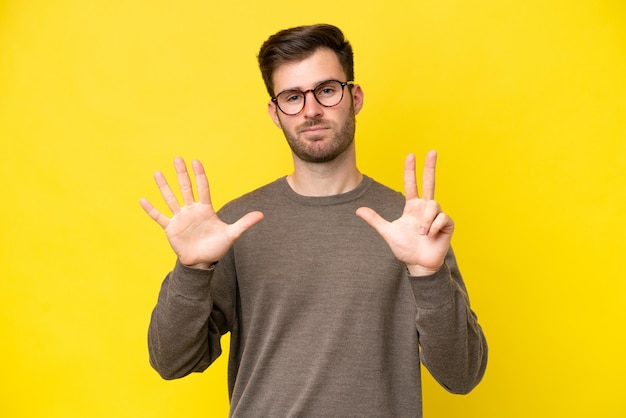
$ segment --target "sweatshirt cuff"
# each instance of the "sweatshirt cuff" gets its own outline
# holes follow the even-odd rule
[[[415,296],[417,307],[424,309],[432,309],[440,307],[449,303],[454,299],[454,283],[448,265],[444,262],[440,269],[432,275],[421,277],[409,276],[409,281]]]
[[[209,294],[210,284],[214,272],[214,268],[208,269],[197,269],[186,266],[177,260],[170,277],[170,290],[174,290],[175,293],[187,299],[196,300],[202,300],[208,298]]]

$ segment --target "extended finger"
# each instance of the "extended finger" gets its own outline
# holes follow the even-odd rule
[[[204,170],[203,166],[199,160],[193,160],[192,163],[192,167],[195,175],[196,181],[196,185],[198,192],[198,202],[211,205],[210,187],[209,186],[208,179]]]
[[[163,228],[166,228],[169,223],[169,219],[160,212],[145,198],[140,198],[140,204],[146,213]]]
[[[174,195],[162,172],[158,171],[154,174],[155,180],[162,196],[164,200],[172,212],[173,213],[178,213],[180,210],[180,206],[175,195]]]
[[[248,213],[242,217],[237,221],[229,226],[229,233],[232,239],[235,240],[239,238],[245,232],[264,218],[264,214],[259,211],[254,211]]]
[[[404,187],[406,200],[407,199],[419,198],[418,193],[416,181],[416,177],[415,168],[416,164],[415,159],[415,155],[411,153],[406,157],[404,167]]]
[[[361,207],[356,210],[356,215],[363,219],[367,223],[378,232],[381,236],[385,237],[386,232],[389,222],[380,216],[377,212],[370,208],[365,207]]]
[[[174,165],[176,170],[177,176],[182,198],[185,205],[190,205],[194,203],[194,197],[192,184],[188,173],[186,165],[183,159],[179,157],[174,159]]]
[[[425,160],[423,176],[422,183],[422,187],[423,199],[428,200],[433,200],[435,191],[435,171],[436,167],[437,155],[436,151],[430,151],[427,155]]]

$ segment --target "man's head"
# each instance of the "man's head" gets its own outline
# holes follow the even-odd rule
[[[347,156],[354,153],[355,114],[358,114],[363,104],[363,93],[359,84],[353,84],[353,60],[352,49],[339,29],[330,25],[316,25],[284,30],[270,37],[264,44],[259,55],[259,62],[272,100],[268,104],[268,112],[273,121],[283,132],[295,158],[299,160],[314,163],[323,163],[333,161],[341,155]]]
[[[281,65],[302,60],[309,57],[320,48],[326,48],[332,50],[336,55],[345,73],[347,81],[354,81],[353,53],[351,45],[345,38],[341,30],[334,26],[326,24],[319,24],[308,26],[301,26],[280,31],[268,38],[262,46],[258,56],[259,65],[265,85],[270,96],[274,97],[278,92],[274,91],[274,83],[273,79],[274,71]]]

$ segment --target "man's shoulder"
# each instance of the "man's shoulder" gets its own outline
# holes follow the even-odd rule
[[[281,193],[281,190],[284,186],[285,178],[281,177],[269,183],[259,187],[239,197],[232,200],[224,205],[219,211],[219,216],[234,217],[239,217],[252,210],[259,210],[259,207],[269,202],[275,201]]]
[[[384,184],[379,182],[371,177],[365,176],[365,180],[369,183],[367,192],[373,199],[378,200],[389,201],[389,203],[393,203],[404,202],[404,197],[402,193]]]
[[[384,193],[397,196],[402,196],[402,193],[382,183],[371,177],[364,175],[364,179],[369,182],[371,187],[373,191],[380,193]]]

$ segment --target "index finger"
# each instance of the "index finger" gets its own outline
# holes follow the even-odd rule
[[[407,200],[419,197],[417,187],[416,180],[415,165],[416,167],[415,159],[415,155],[412,153],[407,156],[405,160],[404,171],[404,184],[405,196]]]
[[[435,184],[435,171],[436,167],[437,155],[436,151],[428,151],[425,161],[422,182],[422,192],[424,200],[434,200]]]
[[[200,203],[212,205],[208,180],[202,163],[198,160],[193,160],[192,165],[196,180],[196,184],[198,191],[198,200]]]

